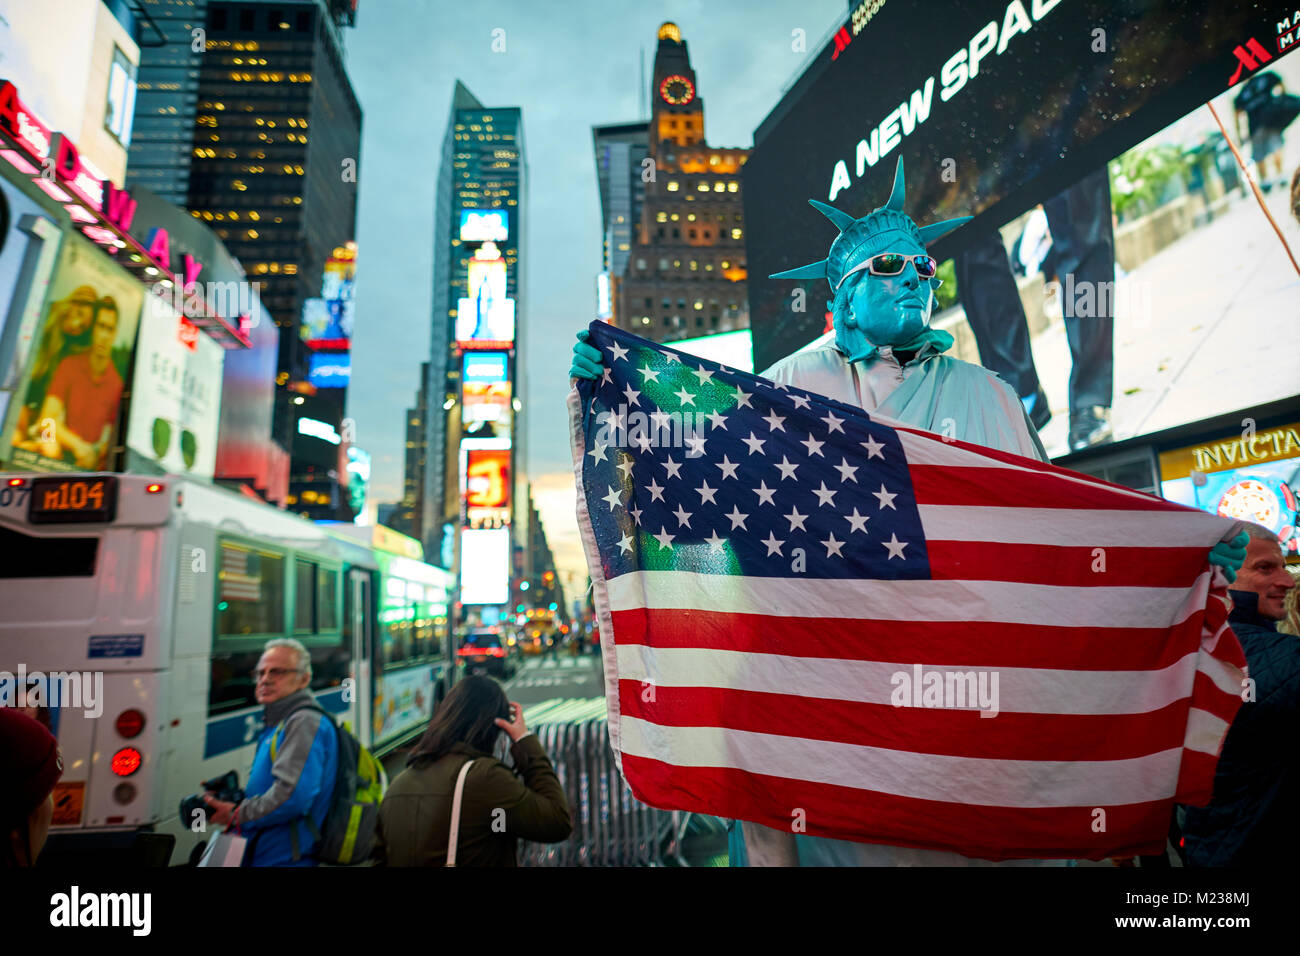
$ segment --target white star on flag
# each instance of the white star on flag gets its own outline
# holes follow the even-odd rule
[[[882,542],[883,546],[890,550],[889,559],[896,557],[904,560],[903,549],[907,546],[907,542],[900,542],[897,538],[896,534],[891,534],[891,542]]]
[[[613,342],[610,347],[613,357],[613,361],[617,361],[621,359],[625,359],[628,353],[627,349],[620,346],[617,342]]]
[[[639,398],[640,392],[632,388],[630,383],[623,392],[627,397],[628,403],[630,404],[639,406]]]
[[[732,523],[731,531],[739,528],[743,530],[747,530],[745,523],[748,514],[740,513],[737,507],[733,505],[733,511],[725,515]]]
[[[651,536],[660,542],[661,549],[671,549],[671,542],[675,536],[667,533],[665,528],[661,528],[661,533]]]
[[[797,507],[792,506],[792,510],[790,514],[784,516],[790,523],[790,529],[791,533],[797,526],[799,530],[807,531],[803,523],[809,515],[802,515],[798,512]]]
[[[846,459],[842,458],[842,462],[840,466],[834,466],[841,474],[841,481],[852,481],[857,482],[855,474],[859,466],[849,466]]]
[[[745,444],[749,446],[749,454],[751,455],[757,452],[762,453],[762,447],[766,440],[757,439],[752,431],[750,437],[742,440]]]
[[[703,481],[701,486],[695,490],[701,495],[701,504],[708,503],[717,503],[715,497],[717,490],[708,486],[707,481]]]
[[[759,497],[759,504],[770,504],[774,505],[773,497],[776,489],[770,489],[765,485],[765,481],[760,481],[760,487],[753,489]]]
[[[821,448],[825,443],[816,440],[810,435],[806,441],[799,442],[807,447],[809,456],[814,455],[824,457]]]
[[[735,473],[739,463],[730,463],[728,456],[724,455],[722,461],[716,465],[723,471],[723,478],[737,478]]]
[[[783,455],[782,463],[775,465],[782,473],[782,481],[787,478],[794,479],[794,475],[797,465],[789,463],[787,457]]]
[[[864,516],[859,514],[858,510],[854,507],[852,516],[844,516],[851,526],[851,533],[854,531],[860,531],[866,534],[866,522],[869,520],[868,516]]]
[[[746,393],[738,385],[736,388],[736,394],[737,408],[744,407],[748,407],[752,409],[753,407],[749,402],[750,397],[752,397],[752,393]]]
[[[878,510],[882,510],[886,507],[897,510],[892,500],[897,497],[897,493],[889,493],[883,483],[882,483],[880,492],[871,493],[878,498],[880,503]]]
[[[689,404],[693,406],[695,397],[683,387],[672,394],[677,396],[683,406]]]
[[[609,491],[608,495],[601,499],[609,503],[610,508],[610,512],[613,512],[614,508],[621,505],[621,499],[620,492],[613,487],[607,485]]]
[[[657,383],[659,372],[654,370],[648,365],[641,369],[641,371],[644,377],[644,381],[647,382],[653,381]]]
[[[819,506],[829,505],[834,506],[834,496],[836,492],[826,488],[824,481],[822,481],[819,489],[813,490],[813,494],[819,498]]]
[[[776,415],[775,410],[770,410],[768,416],[764,416],[763,420],[769,424],[770,431],[774,431],[779,430],[784,431],[783,423],[784,418]]]
[[[607,444],[596,442],[592,450],[586,453],[593,457],[593,463],[603,461],[608,461],[605,455],[605,453],[609,446]]]
[[[712,372],[701,367],[693,370],[692,372],[699,380],[700,385],[702,386],[711,380]]]
[[[688,452],[687,457],[701,457],[704,453],[704,446],[706,438],[702,436],[692,436],[684,439],[685,443],[692,449]]]
[[[624,552],[630,552],[633,550],[632,546],[631,539],[625,532],[621,539],[617,542],[617,546]]]
[[[828,411],[826,415],[822,419],[827,425],[828,429],[828,433],[832,433],[836,431],[843,433],[841,426],[844,420],[835,416],[833,412]]]
[[[664,463],[669,478],[680,478],[680,470],[682,466],[680,463],[676,463],[671,456],[667,456]]]
[[[716,429],[719,428],[726,430],[725,421],[725,417],[716,411],[708,412],[705,417],[709,419],[711,426]]]
[[[769,530],[769,537],[765,540],[761,541],[768,549],[767,556],[771,556],[774,554],[781,556],[781,547],[785,541],[776,539],[773,532]]]
[[[883,443],[877,442],[873,437],[869,436],[868,441],[859,443],[868,451],[868,460],[874,457],[878,457],[884,460],[884,456],[881,450],[885,447]]]
[[[689,520],[693,513],[685,512],[680,503],[679,503],[675,512],[674,513],[679,521],[679,527],[684,526],[690,529],[690,524]]]
[[[650,492],[652,496],[652,501],[657,501],[662,500],[663,487],[658,485],[654,478],[652,478],[651,483],[646,486],[646,490]]]
[[[828,538],[819,542],[827,548],[827,557],[836,556],[843,557],[841,550],[843,545],[847,542],[837,541],[832,533],[828,533]]]
[[[715,529],[710,537],[703,540],[710,545],[711,552],[720,552],[727,539],[718,535]]]

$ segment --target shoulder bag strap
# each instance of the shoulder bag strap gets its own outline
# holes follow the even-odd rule
[[[470,767],[476,761],[472,759],[465,762],[460,769],[455,788],[451,816],[451,823],[446,866],[453,868],[456,864],[456,859],[462,799],[465,781]]]

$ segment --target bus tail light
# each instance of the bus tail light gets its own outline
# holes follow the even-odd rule
[[[135,799],[137,792],[136,788],[132,783],[124,781],[116,786],[113,791],[113,799],[120,804],[127,804],[131,802]]]
[[[146,722],[144,714],[136,709],[128,709],[119,714],[115,723],[115,727],[119,735],[126,739],[131,739],[139,735],[144,728]]]
[[[128,746],[116,752],[112,758],[111,767],[113,774],[124,777],[129,776],[138,770],[142,762],[142,756],[139,750]]]
[[[25,484],[25,479],[21,478],[10,478],[8,481],[8,487],[23,487]]]
[[[160,483],[151,483],[146,486],[146,493],[151,494],[158,494],[164,491],[164,485]]]

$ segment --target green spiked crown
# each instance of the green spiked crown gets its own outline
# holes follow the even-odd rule
[[[809,200],[810,205],[819,210],[841,230],[831,246],[827,258],[814,263],[770,275],[769,278],[826,278],[832,290],[836,289],[845,275],[856,265],[878,252],[887,251],[890,244],[899,239],[908,239],[923,247],[973,218],[968,215],[920,227],[902,211],[905,191],[902,157],[897,163],[893,188],[887,203],[860,219],[817,200]]]

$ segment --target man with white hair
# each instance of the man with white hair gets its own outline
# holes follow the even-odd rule
[[[1250,683],[1243,691],[1244,702],[1228,732],[1216,772],[1213,801],[1207,808],[1188,807],[1183,829],[1188,866],[1254,866],[1286,863],[1300,801],[1300,762],[1296,755],[1294,734],[1300,712],[1300,638],[1279,632],[1275,624],[1285,616],[1285,599],[1295,583],[1286,567],[1278,536],[1261,526],[1249,524],[1246,557],[1228,593],[1234,605],[1228,620],[1246,655]]]
[[[237,805],[204,794],[216,824],[236,824],[249,841],[244,866],[314,866],[319,835],[332,800],[338,761],[338,735],[330,720],[325,720],[309,688],[312,674],[310,653],[298,640],[278,638],[268,642],[254,672],[256,701],[264,707],[265,730],[261,733],[245,790],[247,797]]]

